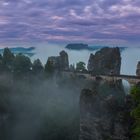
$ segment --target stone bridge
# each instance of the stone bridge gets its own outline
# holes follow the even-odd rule
[[[131,75],[100,75],[98,76],[105,80],[112,80],[110,79],[115,80],[124,80],[129,81],[127,82],[131,85],[134,85],[140,82],[140,77]]]
[[[132,75],[91,75],[91,74],[87,72],[83,73],[85,72],[74,72],[66,71],[62,73],[66,76],[79,76],[77,77],[89,80],[97,80],[95,79],[100,78],[107,81],[111,81],[114,80],[112,81],[120,80],[124,80],[129,81],[127,82],[131,85],[134,85],[140,82],[140,77]]]

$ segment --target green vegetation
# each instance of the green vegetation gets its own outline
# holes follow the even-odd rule
[[[4,69],[10,71],[13,69],[13,64],[15,56],[14,55],[10,50],[9,48],[5,48],[3,54],[3,56],[2,60],[4,65],[2,65],[6,68]]]
[[[45,71],[48,77],[53,75],[54,71],[54,67],[52,62],[51,61],[47,61],[46,65],[45,66]]]
[[[34,60],[34,62],[32,63],[29,57],[20,53],[15,55],[11,52],[9,48],[5,48],[2,55],[1,53],[0,56],[0,71],[1,73],[5,73],[7,72],[13,74],[18,77],[19,76],[23,76],[24,78],[32,75],[40,75],[48,77],[52,77],[55,72],[60,70],[60,68],[55,67],[53,62],[49,60],[46,63],[44,67],[39,59]],[[73,64],[69,68],[69,70],[74,71],[86,72],[86,64],[83,62],[81,61],[76,64],[76,70]]]
[[[80,63],[79,61],[76,65],[76,70],[79,71],[85,71],[86,70],[85,66],[86,64],[85,63],[80,61]]]
[[[79,132],[79,94],[84,84],[85,87],[85,83],[77,79],[77,81],[69,78],[62,77],[58,74],[57,79],[52,78],[55,71],[52,61],[47,61],[45,68],[39,59],[36,60],[32,63],[29,57],[22,54],[18,54],[14,55],[7,47],[2,55],[0,53],[0,140],[23,140],[27,139],[34,140],[68,140],[77,140]]]
[[[131,90],[131,94],[135,102],[138,104],[140,103],[140,87],[138,86],[134,86]]]
[[[43,66],[40,60],[38,59],[34,60],[34,62],[32,63],[29,57],[24,55],[20,53],[20,54],[15,55],[11,52],[9,48],[5,48],[2,55],[0,53],[0,71],[1,73],[5,73],[7,72],[15,75],[12,75],[17,77],[20,76],[24,77],[24,78],[35,74],[39,75],[40,74],[44,75],[44,73],[46,73],[48,77],[53,75],[54,70],[53,65],[48,61],[45,66],[45,69]]]
[[[3,61],[1,53],[0,55],[0,71],[4,70],[3,69]]]
[[[33,62],[32,69],[35,74],[39,74],[39,73],[43,72],[43,66],[40,60],[38,59],[37,59]]]
[[[20,54],[16,55],[16,56],[14,60],[14,66],[13,64],[14,68],[14,72],[17,74],[24,74],[30,72],[32,64],[29,58],[28,57],[21,54]]]
[[[140,88],[137,84],[137,86],[134,86],[131,90],[131,94],[135,104],[134,103],[134,107],[132,111],[131,110],[131,115],[134,120],[132,128],[132,140],[140,140]]]

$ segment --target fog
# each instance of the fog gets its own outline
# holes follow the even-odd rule
[[[60,45],[60,46],[58,45],[44,44],[41,44],[37,45],[37,46],[34,52],[36,54],[32,57],[32,61],[33,60],[37,58],[39,58],[42,62],[44,65],[46,62],[48,57],[51,56],[58,56],[60,51],[64,50],[68,53],[69,57],[69,60],[70,64],[75,64],[80,61],[82,61],[86,63],[87,64],[90,54],[91,53],[95,53],[96,51],[80,50],[81,51],[77,50],[72,50],[66,49],[64,45]]]
[[[121,74],[135,75],[136,73],[136,69],[138,61],[140,61],[140,48],[136,48],[132,47],[134,48],[128,48],[122,52],[122,59]]]
[[[5,47],[29,47],[34,46],[36,50],[32,51],[36,54],[32,57],[31,56],[32,61],[38,58],[42,61],[43,64],[45,64],[49,56],[58,56],[60,51],[65,50],[67,52],[68,52],[70,64],[75,64],[80,61],[82,61],[86,63],[86,65],[87,65],[90,54],[91,53],[95,54],[94,53],[98,50],[94,51],[83,50],[79,51],[73,50],[69,50],[65,48],[66,44],[64,45],[53,44],[45,43],[16,43],[12,44],[8,44],[0,46],[0,47],[4,48]],[[139,60],[140,62],[140,49],[139,47],[135,47],[131,46],[133,47],[128,47],[124,50],[121,52],[122,60],[121,70],[121,74],[135,75],[136,71],[136,66],[138,62]]]
[[[0,87],[1,93],[0,95],[3,100],[0,105],[5,108],[5,112],[3,116],[7,116],[6,121],[2,120],[4,127],[0,127],[3,131],[2,138],[0,133],[0,139],[7,140],[56,140],[60,139],[67,140],[77,140],[79,135],[79,98],[81,90],[86,87],[89,87],[88,83],[81,80],[76,80],[74,81],[70,79],[66,79],[62,77],[50,79],[38,79],[37,76],[33,77],[28,77],[28,79],[22,79],[14,80],[11,84],[11,78],[8,74],[1,76],[3,83],[0,83]]]
[[[86,63],[86,65],[87,65],[90,54],[91,53],[95,54],[96,51],[81,50],[81,51],[72,50],[64,49],[66,48],[62,45],[58,46],[60,45],[41,44],[37,46],[35,50],[35,54],[32,58],[32,60],[37,59],[35,58],[40,58],[44,65],[46,62],[48,57],[51,56],[55,56],[59,55],[59,52],[63,50],[64,50],[68,53],[69,57],[70,64],[75,64],[80,61],[82,61]],[[140,48],[128,47],[130,48],[127,48],[123,51],[121,53],[122,61],[121,70],[121,74],[135,75],[136,73],[136,67],[139,60],[140,62]]]
[[[0,112],[2,107],[4,110],[0,117],[2,123],[0,123],[0,138],[3,140],[59,140],[57,139],[66,140],[77,140],[79,135],[79,97],[82,89],[91,87],[92,82],[88,83],[87,81],[79,79],[66,79],[63,77],[56,77],[52,79],[38,79],[37,75],[21,79],[14,80],[10,75],[6,74],[0,76],[1,83],[0,84]],[[82,61],[87,64],[89,57],[90,53],[95,53],[95,51],[90,51],[84,50],[80,51],[68,50],[64,48],[64,46],[51,45],[43,44],[39,44],[34,51],[35,54],[32,58],[32,60],[38,58],[45,64],[49,56],[57,56],[62,49],[68,52],[70,64],[77,63],[75,62]],[[122,52],[122,62],[121,73],[134,75],[135,74],[137,62],[140,60],[140,48],[128,48]],[[130,86],[127,81],[123,81],[124,87],[126,94],[130,91]]]
[[[57,56],[61,50],[65,50],[68,53],[69,57],[70,64],[75,64],[80,61],[82,61],[86,63],[86,65],[87,65],[89,57],[91,53],[95,54],[96,51],[80,50],[80,51],[64,49],[66,48],[63,46],[54,45],[44,44],[40,44],[37,48],[36,46],[35,54],[32,59],[33,60],[37,58],[40,58],[44,65],[46,62],[48,57],[51,56]],[[135,75],[136,73],[136,69],[138,61],[140,61],[140,48],[129,47],[127,48],[121,52],[122,61],[121,68],[121,74],[131,75]],[[127,95],[130,91],[130,85],[127,81],[123,80],[122,82],[123,82],[125,92]]]

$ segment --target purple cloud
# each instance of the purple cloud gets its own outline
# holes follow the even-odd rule
[[[121,44],[123,41],[123,44],[127,44],[135,42],[136,44],[140,44],[140,26],[140,0],[87,0],[89,1],[81,0],[13,0],[1,0],[0,3],[0,42],[13,41],[20,41],[18,40],[27,41],[45,41],[53,43],[55,42],[59,43],[80,42],[84,42],[92,44],[101,43],[107,42],[111,44]]]

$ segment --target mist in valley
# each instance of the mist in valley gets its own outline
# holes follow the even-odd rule
[[[91,53],[95,54],[99,49],[94,50],[96,51],[86,50],[70,50],[65,48],[66,44],[58,44],[40,43],[16,43],[12,44],[5,44],[0,46],[1,48],[8,47],[10,48],[15,47],[25,47],[25,48],[33,46],[35,47],[35,50],[31,51],[35,54],[31,57],[32,61],[33,61],[38,58],[39,58],[44,65],[45,65],[46,61],[47,61],[48,57],[53,56],[58,56],[60,51],[64,50],[68,53],[69,57],[69,60],[70,64],[75,64],[80,61],[82,61],[86,63],[86,65],[87,65],[89,57]],[[138,62],[140,59],[140,48],[138,47],[129,47],[131,46],[127,47],[121,52],[122,61],[121,70],[121,74],[135,75],[136,73],[136,66]],[[92,46],[91,44],[90,46]]]
[[[60,45],[46,44],[39,44],[36,48],[34,52],[35,52],[35,54],[32,58],[33,60],[37,58],[40,58],[43,63],[45,64],[46,61],[49,56],[58,56],[60,51],[64,50],[68,53],[69,57],[70,64],[75,64],[80,61],[82,61],[86,63],[86,65],[87,65],[89,57],[91,53],[95,54],[99,49],[95,50],[96,51],[82,50],[70,50],[66,49],[64,45]],[[140,48],[138,47],[126,47],[121,53],[122,61],[121,70],[121,74],[131,75],[135,75],[136,73],[136,68],[137,64],[140,59]]]
[[[8,72],[0,75],[0,80],[2,81],[0,84],[0,109],[2,113],[0,128],[1,132],[0,137],[3,140],[56,140],[60,139],[65,140],[77,140],[79,136],[79,122],[80,118],[79,109],[79,103],[81,90],[85,88],[92,88],[92,83],[81,79],[72,77],[68,79],[60,74],[58,73],[52,78],[47,77],[43,74],[40,75],[36,74],[31,75],[27,75],[20,77],[15,77]],[[80,61],[86,62],[86,66],[91,52],[94,54],[97,51],[92,51],[84,50],[78,51],[65,49],[64,46],[50,45],[51,46],[45,44],[38,46],[33,52],[36,54],[31,58],[32,62],[39,57],[44,66],[49,56],[58,56],[60,51],[64,50],[68,53],[69,59],[70,64],[75,64]],[[121,73],[135,75],[137,61],[140,60],[139,53],[140,53],[140,49],[136,48],[135,49],[127,48],[121,53],[122,58],[122,62]],[[125,93],[128,94],[130,90],[130,86],[127,81],[123,81],[124,89]]]
[[[0,77],[3,82],[4,83],[0,83],[1,97],[1,108],[3,108],[3,115],[1,127],[1,139],[6,140],[46,140],[56,140],[60,139],[67,140],[77,140],[79,135],[79,98],[82,88],[90,86],[84,81],[80,80],[66,79],[61,77],[50,79],[39,79],[37,76],[33,77],[29,77],[26,79],[16,79],[12,80],[10,75],[6,74]]]

